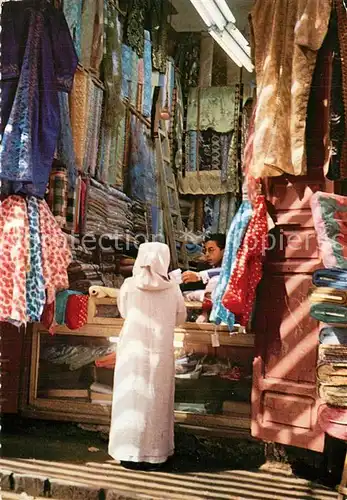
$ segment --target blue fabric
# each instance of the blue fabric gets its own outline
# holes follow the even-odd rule
[[[226,245],[222,266],[222,273],[220,274],[218,283],[213,293],[213,308],[210,317],[210,321],[218,324],[225,323],[231,331],[235,323],[235,315],[227,310],[222,304],[222,300],[235,264],[237,253],[241,245],[247,228],[252,215],[252,207],[250,201],[244,201],[241,205],[231,225],[227,236]]]
[[[132,49],[128,46],[122,43],[122,98],[129,98],[130,94],[130,84],[132,77],[132,73],[133,53]]]
[[[2,60],[1,89],[5,91],[2,95],[2,140],[0,150],[0,178],[12,181],[12,192],[44,197],[48,181],[58,137],[60,123],[58,91],[69,92],[72,87],[74,75],[78,61],[69,30],[63,13],[53,7],[50,3],[39,0],[28,0],[15,2],[5,2],[2,7],[1,25],[2,29],[1,36]]]
[[[347,345],[347,328],[331,327],[325,327],[320,330],[319,339],[320,343],[326,345]]]
[[[337,289],[342,290],[347,290],[347,271],[343,271],[338,269],[321,269],[314,272],[312,278],[313,284],[318,287],[328,287]]]
[[[143,114],[147,117],[151,116],[152,106],[152,46],[150,38],[150,32],[145,30],[144,55],[144,80],[143,103]]]
[[[46,300],[45,287],[45,283],[43,274],[42,255],[42,251],[40,233],[39,206],[38,200],[34,196],[27,199],[28,209],[29,232],[30,254],[30,269],[26,277],[26,288],[27,316],[29,322],[39,322],[41,318]]]
[[[68,175],[69,187],[75,186],[76,178],[76,169],[74,147],[69,108],[69,98],[66,92],[58,92],[60,115],[60,131],[58,136],[57,151],[58,158],[64,165],[67,169]]]
[[[197,132],[195,131],[188,131],[188,142],[187,161],[186,170],[189,171],[196,171],[197,167]]]
[[[82,0],[64,0],[63,4],[63,8],[64,12],[70,31],[78,58],[80,58],[81,54],[81,28],[82,6]]]

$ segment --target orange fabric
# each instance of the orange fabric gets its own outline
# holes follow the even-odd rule
[[[116,360],[116,352],[109,354],[96,360],[95,363],[96,367],[103,368],[113,369],[115,368]]]

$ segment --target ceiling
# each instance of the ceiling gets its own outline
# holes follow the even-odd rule
[[[190,0],[170,0],[176,10],[177,14],[171,16],[171,24],[176,31],[181,32],[193,32],[205,30],[206,28],[200,17],[191,3]],[[241,32],[247,37],[248,31],[248,15],[255,0],[226,0],[230,8],[236,19],[236,25]]]

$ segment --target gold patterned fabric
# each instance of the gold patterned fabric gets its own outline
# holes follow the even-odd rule
[[[292,0],[288,1],[256,0],[251,15],[251,21],[257,85],[257,109],[255,119],[255,128],[252,163],[249,172],[255,178],[280,175],[284,173],[295,175],[304,175],[307,169],[305,143],[306,115],[311,85],[317,54],[327,33],[333,0]]]
[[[228,182],[222,182],[220,171],[212,170],[213,171],[191,172],[186,172],[185,175],[178,173],[178,184],[180,193],[184,195],[216,195],[225,194],[231,192],[237,192],[238,188],[238,181],[232,185]]]
[[[210,128],[218,132],[228,132],[232,130],[234,126],[234,113],[235,87],[210,87],[208,88],[191,88],[189,93],[187,119],[187,130],[206,130]]]
[[[70,100],[71,120],[72,132],[73,130],[74,147],[76,158],[76,165],[78,170],[82,171],[85,154],[88,117],[88,112],[89,94],[91,83],[89,76],[85,71],[78,69],[75,75],[73,87]]]

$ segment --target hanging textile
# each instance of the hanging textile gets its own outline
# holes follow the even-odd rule
[[[257,109],[255,120],[254,154],[250,172],[254,178],[280,175],[284,173],[303,176],[306,172],[305,141],[306,114],[311,83],[318,51],[322,44],[327,32],[331,11],[332,0],[312,0],[285,2],[274,2],[270,0],[257,0],[252,10],[251,19],[257,83]]]
[[[45,283],[43,275],[42,256],[39,214],[39,203],[36,197],[30,197],[27,201],[27,209],[29,225],[29,253],[30,265],[26,277],[26,314],[29,322],[40,322],[46,300],[45,287]]]
[[[151,116],[152,100],[152,57],[151,59],[152,51],[151,36],[149,31],[145,31],[144,50],[144,78],[143,101],[143,114],[146,118]]]
[[[204,201],[204,229],[206,233],[212,233],[214,218],[214,201],[212,197],[206,197]]]
[[[79,171],[83,171],[83,164],[86,147],[86,141],[88,117],[88,105],[91,80],[88,74],[84,70],[77,69],[75,77],[70,101],[71,117],[71,122],[73,134],[75,156],[76,162],[76,166]]]
[[[49,184],[48,204],[52,213],[55,217],[56,221],[61,228],[65,227],[66,223],[67,208],[69,187],[68,182],[67,176],[67,172],[65,167],[60,165],[55,162],[51,172]]]
[[[67,269],[72,259],[71,253],[66,236],[59,227],[54,217],[45,201],[40,201],[39,207],[40,219],[40,227],[42,251],[42,256],[43,274],[45,282],[45,286],[47,295],[47,304],[54,303],[56,292],[60,290],[68,289],[69,283]]]
[[[147,0],[131,0],[128,6],[126,19],[124,25],[125,43],[133,49],[139,58],[143,58],[144,48],[144,42],[145,38],[144,33],[144,26],[145,14],[147,7]]]
[[[81,56],[81,28],[82,6],[82,0],[64,0],[63,4],[63,8],[67,23],[69,27],[71,36],[74,43],[75,48],[78,58],[82,57]]]
[[[59,91],[58,95],[59,99],[60,119],[60,131],[58,136],[57,151],[57,158],[64,166],[65,164],[68,174],[68,179],[70,188],[75,185],[76,177],[76,169],[74,149],[72,131],[70,117],[69,103],[68,94]]]
[[[122,56],[120,36],[120,27],[116,7],[107,0],[105,0],[105,14],[104,18],[105,26],[104,55],[102,64],[103,74],[103,79],[105,87],[105,95],[104,106],[103,123],[106,129],[112,129],[113,125],[118,125],[124,114],[124,106],[121,99],[122,69]]]
[[[10,196],[0,203],[0,267],[2,271],[0,279],[0,322],[10,322],[18,326],[25,325],[27,321],[26,286],[26,272],[30,268],[29,255],[29,226],[26,203],[24,198],[17,196]]]
[[[187,130],[206,130],[210,128],[217,132],[230,132],[234,127],[234,109],[235,87],[228,87],[191,88],[189,93],[187,117]],[[197,109],[200,108],[199,114]]]
[[[237,254],[235,263],[232,269],[228,285],[222,299],[222,304],[227,310],[231,312],[238,318],[240,325],[246,327],[249,322],[253,309],[257,287],[262,277],[262,267],[264,258],[268,243],[268,235],[267,212],[266,201],[264,196],[259,196],[254,205],[253,209],[253,213],[245,234],[242,244]]]
[[[222,303],[222,299],[226,290],[230,278],[235,266],[237,253],[241,245],[249,223],[252,216],[252,206],[250,202],[244,201],[241,205],[229,229],[226,242],[226,247],[223,260],[222,268],[222,272],[219,277],[219,280],[212,297],[213,301],[213,307],[210,318],[210,321],[218,324],[224,323],[229,327],[230,331],[233,329],[235,322],[235,315],[224,307]]]
[[[70,92],[77,63],[77,58],[69,30],[63,12],[55,9],[50,3],[37,0],[28,0],[24,2],[5,2],[2,6],[1,21],[2,25],[1,38],[2,53],[1,84],[1,123],[2,140],[1,145],[0,178],[13,181],[13,191],[43,197],[45,193],[59,132],[59,106],[58,91]],[[40,85],[43,80],[45,85]]]
[[[168,34],[169,26],[167,21],[169,13],[168,8],[168,2],[164,0],[152,0],[151,11],[151,19],[153,43],[152,57],[154,69],[165,74],[168,55]]]
[[[89,70],[91,68],[98,73],[103,54],[103,21],[104,9],[103,0],[83,0],[82,5],[81,32],[81,63],[85,69]]]

